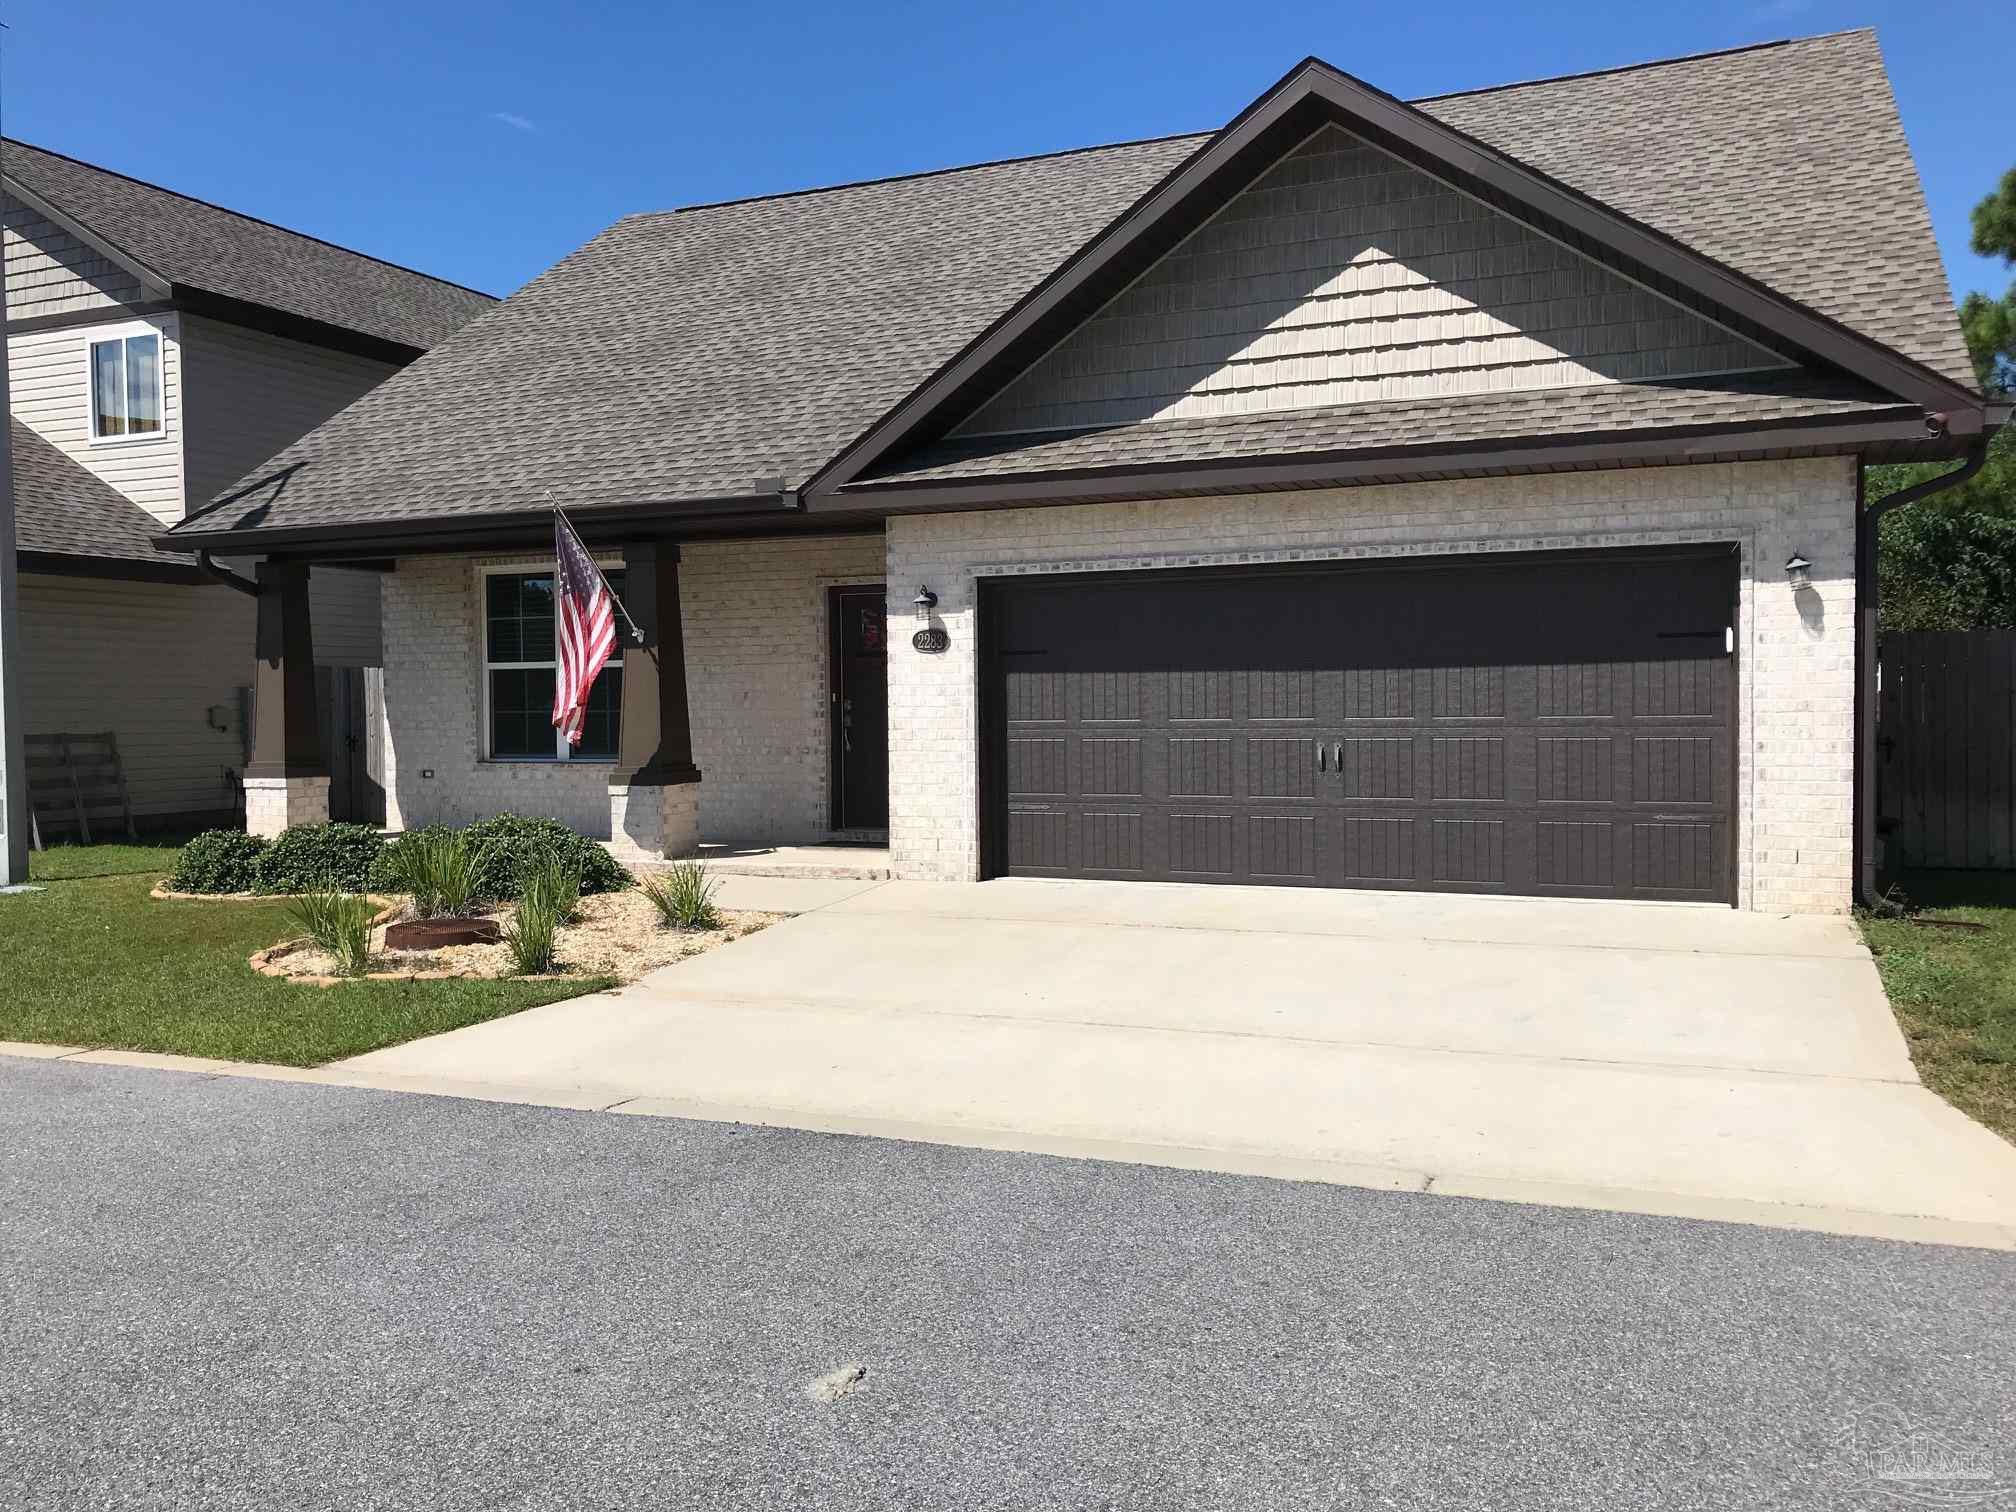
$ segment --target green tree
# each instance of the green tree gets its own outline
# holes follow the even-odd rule
[[[2016,626],[2016,427],[2004,427],[1992,440],[1983,470],[1967,483],[1887,516],[1879,526],[1878,555],[1882,629],[1949,630]],[[1980,384],[1989,392],[2016,387],[2016,281],[1999,300],[1977,291],[1967,294],[1960,311],[1962,329]],[[2016,167],[1972,211],[1972,247],[1979,255],[2000,257],[2006,266],[2016,266]],[[1865,475],[1865,496],[1873,503],[1917,481],[1951,469],[1952,462],[1874,466]]]
[[[1960,310],[1963,331],[1983,389],[2006,391],[2016,387],[2016,281],[1998,300],[1979,291],[1968,293]],[[2006,266],[2016,264],[2016,167],[2005,173],[1995,191],[1977,204],[1972,211],[1972,249],[1981,256],[1999,256]]]

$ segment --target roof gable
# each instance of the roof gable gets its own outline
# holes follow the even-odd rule
[[[0,169],[10,190],[137,278],[150,299],[197,292],[414,351],[427,350],[497,302],[491,296],[9,138],[0,144]]]
[[[1964,407],[1971,396],[1968,385],[1768,288],[1753,278],[1414,107],[1311,57],[1300,64],[999,321],[873,426],[806,485],[810,507],[848,508],[833,495],[899,447],[936,441],[1006,382],[1218,213],[1268,165],[1323,126],[1333,125],[1566,246],[1585,252],[1643,285],[1815,367],[1843,373],[1932,408]]]
[[[952,430],[954,436],[978,436],[1306,409],[1379,400],[1412,400],[1759,371],[1789,366],[1785,359],[1458,192],[1336,126],[1325,126],[1264,171],[1197,230]]]
[[[1128,144],[632,218],[620,223],[176,528],[177,539],[220,546],[236,531],[302,546],[339,527],[420,535],[543,528],[547,486],[573,510],[712,520],[724,510],[771,518],[785,501],[758,480],[802,488],[840,461],[867,476],[857,440],[890,436],[890,421],[1026,309],[1054,294],[1228,137],[1217,133]],[[1783,270],[1810,330],[1885,359],[1900,384],[1962,396],[1971,372],[1872,36],[1853,32],[1423,102],[1416,110],[1354,83],[1366,111],[1460,124],[1446,139],[1474,157],[1511,156],[1562,205],[1600,196],[1598,211],[1667,258],[1700,250],[1693,262],[1756,302],[1758,269]],[[1572,406],[1511,402],[1527,394],[1413,402],[1405,416],[1362,417],[1362,403],[1293,412],[1284,428],[1265,415],[1189,422],[1218,454],[1252,459],[1277,445],[1384,448],[1379,477],[1399,477],[1441,430],[1541,437],[1564,416],[1608,436],[1680,422],[1702,437],[1741,425],[1884,405],[1887,424],[1922,435],[1921,409],[1882,385],[1825,374],[1802,392],[1619,382],[1575,391]],[[1345,117],[1324,109],[1229,165],[1218,197],[1193,195],[1132,246],[1125,276],[1085,280],[1082,297],[949,404],[923,406],[945,428],[957,422],[1319,125]],[[1717,304],[1556,220],[1543,229],[1698,312],[1725,313]],[[1815,174],[1795,193],[1795,151],[1882,188],[1823,206],[1814,196],[1841,175]],[[1112,458],[1181,460],[1174,435],[1129,437]],[[914,460],[931,429],[915,425],[875,470]],[[1731,316],[1738,334],[1803,360],[1806,353]],[[1796,148],[1760,137],[1755,121],[1768,119]],[[1536,227],[1543,218],[1521,201],[1515,218]],[[1895,291],[1908,290],[1909,314],[1895,316]]]

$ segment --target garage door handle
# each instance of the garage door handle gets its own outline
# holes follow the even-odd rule
[[[1326,760],[1325,743],[1318,739],[1315,743],[1315,753],[1319,771],[1327,771]]]

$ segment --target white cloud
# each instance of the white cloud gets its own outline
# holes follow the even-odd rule
[[[521,115],[506,111],[494,111],[489,113],[489,118],[523,132],[536,133],[538,129],[533,121]]]

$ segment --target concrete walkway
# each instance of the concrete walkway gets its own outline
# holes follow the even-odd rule
[[[656,1112],[1447,1192],[2016,1245],[2016,1151],[1918,1085],[1869,957],[1846,919],[1768,917],[1704,907],[1009,880],[977,886],[734,878],[729,906],[806,908],[797,918],[629,986],[358,1058],[333,1070],[379,1083]]]

